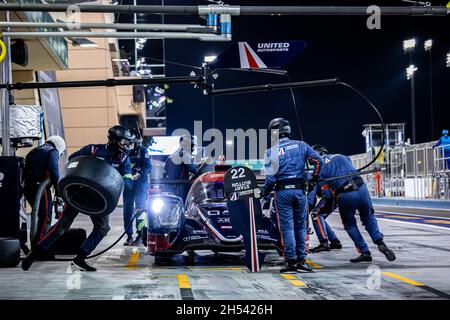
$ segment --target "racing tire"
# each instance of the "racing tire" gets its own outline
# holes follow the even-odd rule
[[[72,159],[66,166],[66,172],[63,178],[58,182],[58,189],[59,193],[67,204],[84,214],[92,216],[102,216],[110,214],[116,208],[124,186],[123,178],[115,168],[105,161],[94,157],[83,156]]]
[[[16,267],[20,262],[20,255],[21,247],[19,239],[15,238],[0,238],[0,267],[5,268],[12,267]]]
[[[87,235],[84,229],[73,228],[68,230],[58,239],[53,248],[55,254],[64,255],[75,255],[79,253],[80,248],[82,244],[85,240]]]
[[[194,265],[195,263],[195,252],[193,251],[189,251],[188,250],[187,255],[183,256],[183,260],[186,265]]]
[[[172,257],[174,256],[165,256],[155,255],[154,257],[154,261],[155,265],[167,265],[171,263],[172,261]]]

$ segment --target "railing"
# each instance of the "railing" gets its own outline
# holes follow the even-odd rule
[[[369,175],[364,177],[372,196],[379,197],[400,197],[418,199],[450,199],[450,145],[444,145],[433,147],[434,143],[429,143],[407,146],[399,146],[386,151],[385,163],[377,165],[381,168],[381,173]],[[369,161],[370,157],[365,154],[350,156],[355,167],[360,167]]]

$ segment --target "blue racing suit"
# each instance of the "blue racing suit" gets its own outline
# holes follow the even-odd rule
[[[317,185],[308,195],[309,204],[310,212],[315,232],[321,244],[322,243],[326,243],[329,241],[338,241],[338,239],[334,232],[330,226],[326,221],[327,218],[336,208],[334,196],[330,190],[322,191],[320,185]],[[320,196],[319,201],[316,201],[316,196]],[[311,198],[314,197],[314,200]]]
[[[433,145],[433,148],[435,148],[439,146],[442,146],[444,159],[445,158],[447,158],[445,162],[447,165],[447,170],[450,170],[450,137],[446,135],[444,135],[439,139],[435,145]]]
[[[383,240],[383,235],[380,231],[375,216],[375,212],[368,190],[361,177],[357,176],[352,178],[343,178],[324,182],[322,189],[325,190],[329,188],[336,194],[339,211],[345,229],[354,243],[358,252],[363,253],[371,253],[358,228],[355,216],[357,209],[362,223],[369,234],[373,242],[376,243]],[[321,172],[321,178],[325,179],[349,174],[358,173],[352,164],[351,160],[346,156],[337,154],[335,155],[327,155],[324,159],[324,166]]]
[[[130,155],[130,161],[133,175],[140,175],[137,179],[133,181],[132,188],[124,190],[123,196],[124,204],[123,212],[124,224],[128,237],[132,237],[133,231],[132,220],[135,208],[142,211],[142,213],[136,217],[136,229],[139,236],[144,224],[143,213],[146,208],[147,193],[149,184],[148,177],[151,170],[151,163],[150,154],[148,148],[141,146],[136,155]],[[130,227],[126,229],[128,225]]]
[[[130,161],[128,156],[124,153],[112,153],[105,144],[99,144],[97,145],[88,145],[69,156],[69,160],[79,156],[93,156],[105,160],[119,171],[123,177],[126,189],[132,188],[132,174]],[[72,224],[79,212],[74,208],[66,204],[59,220],[40,241],[37,246],[43,250],[49,250],[57,240]],[[80,249],[80,255],[88,256],[97,246],[110,230],[109,221],[109,215],[105,216],[90,216],[94,226],[92,231],[82,245]]]
[[[174,194],[182,198],[184,202],[186,197],[189,190],[189,174],[197,174],[198,170],[198,165],[195,164],[194,158],[191,153],[184,151],[181,147],[177,151],[168,158],[165,164],[165,173],[164,178],[170,180],[184,180],[185,182],[180,181],[180,183],[174,184],[168,184],[165,186],[165,190]]]
[[[39,186],[48,176],[51,180],[51,185],[47,187],[41,197],[38,213],[38,220],[35,239],[31,239],[32,248],[34,248],[37,242],[42,239],[51,225],[53,204],[52,198],[51,187],[57,192],[57,184],[59,180],[59,167],[58,169],[59,154],[56,148],[51,143],[46,143],[41,146],[35,148],[29,152],[26,158],[24,176],[24,194],[26,199],[31,206],[33,207]]]
[[[323,161],[319,154],[315,151],[307,144],[301,141],[292,140],[288,138],[281,138],[277,144],[265,152],[264,162],[266,177],[265,184],[263,188],[265,196],[275,188],[274,199],[275,207],[278,217],[279,227],[282,237],[282,243],[284,247],[284,253],[287,261],[303,260],[306,258],[307,208],[307,200],[303,187],[306,177],[305,165],[306,161],[314,163],[314,175],[318,175],[322,166]]]

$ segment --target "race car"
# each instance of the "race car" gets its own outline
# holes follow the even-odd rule
[[[224,180],[226,169],[216,167],[216,171],[203,173],[195,179],[190,188],[185,202],[178,196],[167,193],[163,193],[150,196],[147,213],[147,247],[148,253],[157,257],[171,257],[186,251],[191,254],[196,250],[211,250],[216,253],[225,252],[241,252],[244,248],[243,237],[235,231],[231,225],[224,192]],[[274,249],[281,255],[283,251],[276,212],[266,205],[260,225],[257,225],[257,236],[259,249],[266,250]]]

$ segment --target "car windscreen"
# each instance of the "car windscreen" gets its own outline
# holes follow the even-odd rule
[[[195,202],[212,201],[222,201],[224,198],[224,186],[223,182],[204,182],[202,183],[197,183],[193,186],[194,188],[194,194]]]

